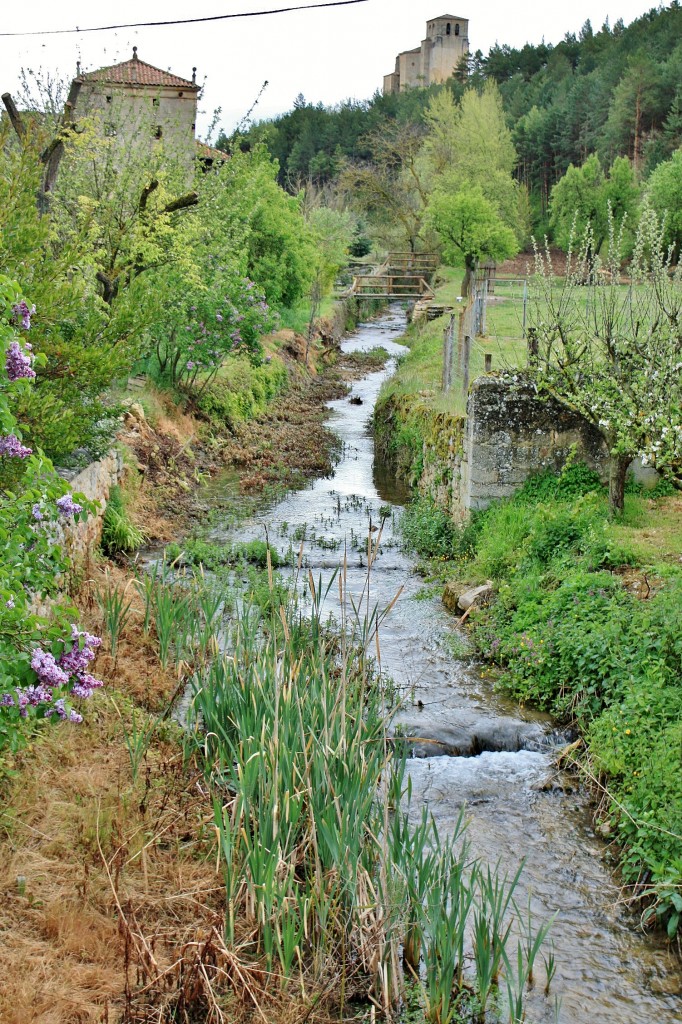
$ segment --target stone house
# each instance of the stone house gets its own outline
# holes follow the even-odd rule
[[[171,152],[191,168],[197,155],[196,124],[198,94],[201,88],[196,82],[196,68],[192,69],[192,80],[183,78],[140,60],[137,54],[137,47],[133,47],[132,59],[84,74],[78,69],[76,83],[80,84],[77,105],[79,115],[95,115],[101,122],[105,135],[117,138],[123,150],[138,149],[148,150],[150,157],[161,145],[166,153]]]
[[[422,41],[420,47],[400,53],[396,58],[395,69],[391,74],[384,76],[383,95],[401,92],[409,88],[426,87],[433,84],[443,82],[452,75],[462,57],[469,52],[468,27],[468,20],[460,17],[447,14],[427,22],[426,38]]]

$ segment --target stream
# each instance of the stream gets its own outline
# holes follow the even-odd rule
[[[405,327],[405,312],[396,305],[375,321],[361,325],[341,346],[347,352],[383,347],[392,358],[386,367],[353,383],[351,396],[331,403],[329,425],[342,441],[342,455],[333,475],[268,505],[233,531],[219,525],[209,534],[212,541],[242,542],[267,537],[283,556],[304,544],[304,565],[328,578],[347,552],[349,590],[359,598],[365,584],[367,529],[387,513],[379,553],[371,574],[371,602],[384,609],[402,586],[402,594],[380,629],[381,671],[393,679],[404,699],[395,723],[411,740],[412,809],[417,818],[427,802],[442,834],[453,828],[464,804],[472,852],[511,875],[525,858],[517,899],[529,902],[535,926],[556,915],[550,934],[557,967],[549,999],[543,995],[544,968],[539,964],[537,985],[527,998],[527,1020],[533,1024],[679,1024],[682,1019],[682,988],[679,966],[663,940],[640,933],[635,919],[618,905],[619,891],[604,861],[605,846],[593,833],[586,794],[547,786],[553,749],[564,741],[548,717],[519,707],[495,693],[474,662],[454,659],[447,644],[456,626],[437,597],[426,596],[412,559],[401,550],[396,524],[407,494],[375,460],[369,419],[382,382],[393,372],[393,359],[406,350],[398,340]]]

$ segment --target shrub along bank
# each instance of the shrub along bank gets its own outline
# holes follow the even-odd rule
[[[470,617],[476,649],[502,671],[497,686],[523,702],[530,702],[579,727],[585,744],[578,763],[603,794],[598,813],[601,834],[613,839],[623,882],[633,899],[650,896],[644,920],[660,919],[671,938],[679,933],[682,914],[682,630],[682,498],[671,495],[644,495],[631,488],[622,519],[609,519],[606,491],[588,468],[574,464],[560,476],[544,475],[529,480],[515,497],[475,514],[466,526],[459,530],[429,499],[421,498],[405,513],[405,536],[422,554],[448,560],[460,579],[495,582],[495,601]]]

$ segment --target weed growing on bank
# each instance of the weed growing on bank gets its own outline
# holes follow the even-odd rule
[[[648,498],[632,487],[621,519],[609,519],[607,495],[594,474],[584,466],[571,465],[558,477],[547,473],[529,480],[513,499],[498,503],[479,513],[460,531],[423,498],[414,503],[405,517],[405,535],[422,555],[446,556],[458,563],[457,576],[476,583],[490,578],[497,589],[494,603],[472,616],[472,636],[479,653],[505,670],[499,685],[522,703],[529,702],[581,728],[585,743],[584,767],[609,793],[600,806],[601,832],[616,839],[622,877],[633,897],[654,896],[645,919],[660,918],[671,937],[678,931],[682,912],[682,771],[682,617],[682,530],[679,498]],[[648,546],[657,535],[656,522],[667,522],[666,502],[675,506],[678,516],[661,532],[658,551]]]

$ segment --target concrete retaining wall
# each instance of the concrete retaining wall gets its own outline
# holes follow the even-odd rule
[[[419,482],[420,491],[429,495],[457,519],[463,519],[472,510],[484,508],[494,500],[511,496],[529,476],[547,469],[560,471],[570,454],[591,467],[606,481],[608,472],[608,454],[600,435],[584,418],[551,399],[539,399],[531,383],[520,376],[482,376],[472,383],[460,442],[448,447],[440,437],[438,445],[424,444],[424,469]]]

